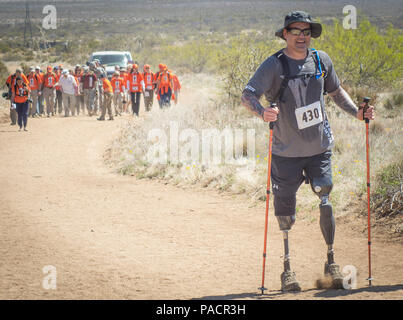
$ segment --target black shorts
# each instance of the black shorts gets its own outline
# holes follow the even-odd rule
[[[275,216],[285,216],[294,215],[296,211],[296,194],[301,184],[307,179],[310,181],[314,178],[324,178],[331,183],[332,179],[331,159],[332,153],[330,149],[324,153],[309,157],[283,157],[272,154],[271,181],[274,198]]]

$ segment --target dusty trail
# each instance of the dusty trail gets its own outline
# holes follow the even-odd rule
[[[272,214],[269,221],[268,253],[266,278],[267,296],[258,295],[261,277],[264,216],[264,204],[252,206],[241,196],[222,195],[195,187],[179,188],[155,181],[140,180],[115,174],[104,164],[102,156],[110,141],[125,121],[134,121],[129,116],[101,123],[92,118],[81,116],[72,118],[29,119],[28,132],[19,132],[7,123],[0,124],[0,299],[261,299],[403,299],[403,252],[401,244],[387,243],[375,235],[373,243],[373,274],[376,279],[372,288],[367,288],[367,257],[365,233],[352,230],[350,224],[344,221],[338,224],[336,234],[336,260],[341,266],[354,265],[358,270],[358,290],[315,290],[314,282],[322,274],[326,248],[317,223],[298,220],[290,234],[292,266],[303,289],[300,294],[283,294],[279,291],[281,270],[282,238]],[[41,286],[45,275],[41,269],[49,264],[57,269],[57,290],[46,290]]]

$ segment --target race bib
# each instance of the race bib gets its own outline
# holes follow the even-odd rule
[[[53,80],[52,82],[53,78],[52,77],[48,77],[48,83],[49,85],[53,85]]]
[[[132,90],[137,91],[138,90],[138,86],[134,86],[133,85]]]
[[[313,126],[322,122],[323,118],[322,114],[321,105],[319,101],[316,102],[311,104],[310,105],[295,109],[295,113],[296,117],[299,130],[300,129],[305,129],[305,128]]]
[[[145,87],[149,90],[152,90],[152,85],[147,85],[147,87]]]
[[[149,92],[147,91],[144,92],[145,97],[149,97]]]

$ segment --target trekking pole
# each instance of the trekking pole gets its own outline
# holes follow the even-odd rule
[[[368,261],[369,275],[367,280],[369,281],[369,286],[373,285],[372,284],[372,279],[373,281],[371,270],[371,226],[370,203],[370,170],[369,147],[369,119],[365,117],[365,113],[368,108],[368,104],[371,98],[365,97],[363,100],[365,104],[363,107],[363,118],[365,119],[366,127],[366,152],[367,174],[367,199],[368,221]]]
[[[270,132],[269,140],[268,163],[268,176],[267,180],[266,199],[265,221],[264,242],[263,259],[262,278],[262,282],[260,289],[262,293],[262,295],[264,294],[264,290],[268,289],[264,287],[265,275],[266,252],[267,242],[268,219],[269,205],[270,186],[271,174],[271,168],[272,146],[272,139],[274,122],[270,122],[269,124]],[[273,108],[277,106],[276,103],[272,103],[270,107]]]

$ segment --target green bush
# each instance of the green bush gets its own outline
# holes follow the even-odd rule
[[[375,193],[381,196],[385,196],[389,193],[401,188],[403,181],[403,158],[399,162],[393,163],[381,169],[377,175],[376,180],[375,187],[376,185]]]
[[[345,30],[336,19],[332,25],[326,27],[325,25],[321,37],[314,41],[316,47],[327,52],[333,61],[335,68],[342,83],[351,86],[360,86],[376,88],[384,88],[394,86],[398,79],[402,79],[403,73],[403,53],[401,49],[403,46],[403,36],[402,32],[390,25],[385,32],[381,33],[368,20],[361,18],[361,22],[356,29]]]
[[[0,87],[2,87],[5,83],[6,80],[9,75],[9,72],[5,64],[0,59]]]
[[[403,93],[398,93],[396,94],[395,94],[390,98],[387,99],[384,104],[385,109],[390,110],[403,109]]]
[[[223,73],[223,89],[225,94],[228,98],[232,106],[239,105],[241,95],[244,88],[248,81],[253,75],[264,60],[272,54],[279,50],[283,45],[277,41],[261,39],[255,32],[251,34],[234,38],[230,41],[229,45],[218,54],[219,64],[218,69]]]

